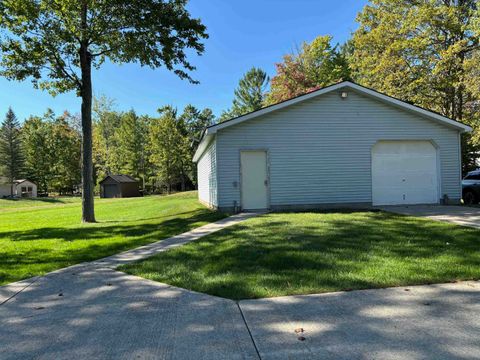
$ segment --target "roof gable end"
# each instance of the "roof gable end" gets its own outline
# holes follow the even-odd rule
[[[347,88],[354,90],[362,94],[390,105],[416,114],[440,123],[446,126],[452,127],[462,132],[471,132],[472,128],[464,124],[434,112],[411,104],[376,91],[349,81],[344,81],[315,91],[314,91],[280,103],[272,105],[227,121],[207,127],[203,134],[202,139],[194,156],[193,161],[197,162],[205,150],[206,146],[217,132],[222,129],[257,118],[264,115],[290,106],[304,101],[318,97],[331,92]]]

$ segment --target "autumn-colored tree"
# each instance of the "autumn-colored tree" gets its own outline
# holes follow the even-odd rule
[[[364,85],[386,93],[390,95],[436,111],[448,117],[467,123],[474,128],[473,136],[465,135],[464,146],[463,168],[465,172],[475,167],[475,160],[480,139],[480,114],[479,110],[480,96],[479,0],[431,0],[427,1],[405,0],[371,0],[358,16],[359,28],[353,35],[352,44],[353,51],[350,61],[354,79]]]
[[[271,88],[267,98],[267,103],[272,104],[286,100],[332,84],[339,81],[348,79],[350,75],[346,58],[338,45],[332,46],[332,37],[328,35],[326,36],[319,36],[310,43],[304,42],[301,47],[296,53],[288,54],[283,57],[283,62],[276,64],[276,74],[271,81]]]

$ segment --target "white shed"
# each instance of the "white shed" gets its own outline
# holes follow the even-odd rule
[[[13,195],[16,197],[32,198],[37,197],[37,185],[31,181],[24,179],[19,180],[15,180],[13,183]],[[0,198],[5,197],[9,197],[11,194],[11,183],[9,183],[7,179],[2,177],[0,180]]]
[[[472,130],[468,126],[435,113],[350,82],[346,81],[310,93],[210,127],[205,130],[194,158],[197,163],[199,199],[208,206],[222,210],[293,209],[320,208],[330,206],[358,206],[406,204],[435,204],[444,201],[459,202],[461,198],[461,154],[460,133]]]

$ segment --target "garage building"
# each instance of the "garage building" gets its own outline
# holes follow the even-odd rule
[[[320,208],[330,206],[355,206],[454,203],[461,200],[461,132],[472,131],[469,126],[351,82],[345,81],[207,128],[194,157],[198,172],[199,200],[211,207],[223,210],[292,209]]]
[[[109,175],[104,178],[100,183],[100,198],[116,198],[137,197],[141,196],[139,188],[139,182],[133,178],[127,175]]]

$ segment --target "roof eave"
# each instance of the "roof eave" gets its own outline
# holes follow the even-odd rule
[[[200,142],[195,153],[193,157],[193,163],[197,163],[211,142],[217,131],[216,129],[214,130],[210,128],[206,128],[204,132]]]
[[[205,130],[204,138],[206,134],[215,134],[217,131],[243,122],[284,108],[303,101],[334,91],[344,88],[350,88],[364,94],[380,100],[403,109],[412,111],[425,117],[439,121],[446,125],[453,127],[462,132],[471,132],[472,128],[464,124],[441,115],[397,99],[368,88],[354,83],[350,81],[344,81],[312,92],[256,111],[209,127]]]

